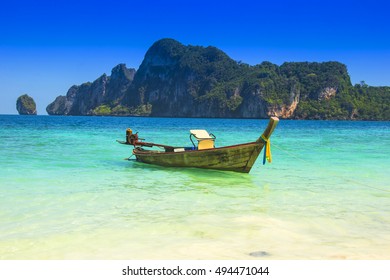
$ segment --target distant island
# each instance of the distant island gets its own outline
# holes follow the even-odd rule
[[[37,115],[36,104],[32,97],[31,97],[26,94],[19,96],[16,102],[16,108],[19,114],[22,115]]]
[[[279,66],[267,61],[253,66],[232,59],[216,47],[186,46],[173,39],[163,39],[154,43],[147,52],[143,61],[138,70],[126,68],[123,63],[113,68],[110,76],[104,74],[93,82],[71,87],[65,96],[58,96],[46,109],[49,115],[103,115],[126,116],[187,117],[232,118],[267,118],[271,116],[293,119],[373,120],[390,120],[390,86],[378,87],[368,86],[363,82],[352,86],[346,65],[338,62],[311,63],[307,62],[287,62]]]

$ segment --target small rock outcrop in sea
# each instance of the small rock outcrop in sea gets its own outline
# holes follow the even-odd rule
[[[16,102],[16,108],[19,114],[22,115],[37,115],[36,104],[32,97],[31,97],[26,94],[19,96]]]

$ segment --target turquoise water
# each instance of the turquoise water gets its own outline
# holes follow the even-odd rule
[[[131,155],[131,148],[115,143],[116,139],[124,140],[125,130],[129,126],[148,141],[181,146],[189,146],[189,129],[206,129],[217,136],[217,146],[254,141],[268,124],[266,120],[138,118],[27,116],[4,116],[0,117],[0,259],[390,259],[390,122],[281,121],[272,138],[273,163],[263,165],[260,157],[251,172],[246,174],[208,170],[166,168],[149,165],[123,159]]]

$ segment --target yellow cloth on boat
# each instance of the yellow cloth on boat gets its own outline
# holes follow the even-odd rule
[[[207,139],[203,140],[200,140],[198,143],[198,150],[209,149],[214,148],[214,140],[212,139]]]
[[[261,137],[265,142],[266,147],[264,148],[266,148],[265,153],[266,158],[269,163],[273,162],[272,161],[271,146],[270,139],[267,139],[263,134]]]

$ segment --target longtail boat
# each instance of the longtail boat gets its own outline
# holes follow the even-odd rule
[[[138,137],[138,133],[133,134],[131,129],[126,129],[126,141],[117,141],[122,144],[131,145],[134,147],[133,154],[139,162],[163,166],[178,167],[190,167],[212,169],[249,173],[251,169],[263,148],[265,147],[263,164],[267,160],[271,163],[270,137],[276,126],[279,121],[278,117],[271,117],[267,126],[263,133],[255,142],[251,142],[223,147],[214,147],[216,137],[212,134],[208,134],[206,130],[190,130],[190,137],[193,147],[177,147],[153,143],[145,142]],[[163,150],[146,149],[146,148],[158,147]],[[197,141],[197,145],[194,143],[193,138]]]

